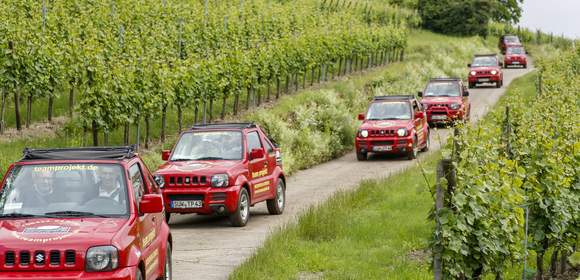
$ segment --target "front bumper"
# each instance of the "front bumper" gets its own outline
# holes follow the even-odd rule
[[[226,188],[200,187],[175,187],[163,189],[163,198],[166,206],[164,210],[168,213],[178,213],[187,214],[191,213],[206,214],[226,214],[235,212],[237,207],[238,202],[239,186],[234,186]],[[174,208],[172,202],[172,201],[201,200],[202,202],[202,206],[198,208]]]
[[[479,75],[480,74],[473,76],[474,75],[469,75],[468,79],[469,83],[487,83],[491,82],[492,83],[501,81],[501,77],[498,73],[498,75]]]
[[[413,139],[411,136],[402,137],[392,136],[379,137],[375,136],[362,138],[364,137],[357,136],[355,142],[355,147],[357,152],[364,153],[394,154],[405,153],[412,151]]]
[[[507,59],[505,60],[504,61],[504,65],[508,66],[508,65],[512,66],[515,65],[519,65],[524,66],[522,65],[527,65],[527,60],[525,59]]]
[[[131,280],[135,279],[135,275],[137,270],[137,266],[131,267],[119,268],[113,271],[107,272],[96,272],[74,271],[7,271],[5,270],[0,272],[0,280],[7,279],[40,279],[63,280],[75,280],[79,279],[100,280]]]

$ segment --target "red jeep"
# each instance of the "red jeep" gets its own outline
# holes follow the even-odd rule
[[[498,46],[500,49],[502,54],[505,54],[507,49],[510,47],[518,46],[522,46],[519,37],[515,35],[508,34],[500,37],[499,40]]]
[[[171,236],[163,215],[163,200],[153,177],[132,147],[92,148],[35,150],[26,148],[23,159],[11,165],[3,180],[0,196],[0,279],[155,279],[171,279]]]
[[[358,130],[355,141],[355,145],[357,160],[362,161],[366,160],[369,153],[386,154],[406,154],[408,159],[415,159],[419,150],[424,151],[428,150],[429,144],[429,129],[427,121],[427,117],[420,103],[411,95],[394,95],[392,96],[378,96],[374,98],[370,105],[366,115],[359,114],[358,119],[363,121]]]
[[[504,67],[508,69],[508,66],[522,66],[523,68],[527,68],[527,56],[526,52],[523,47],[508,47],[506,53],[504,57]]]
[[[499,59],[497,55],[493,54],[489,54],[487,55],[475,55],[472,63],[467,65],[470,69],[468,77],[469,88],[473,88],[477,85],[483,83],[494,83],[498,89],[503,86],[503,79],[502,64]]]
[[[163,151],[162,158],[166,163],[159,167],[155,174],[158,181],[164,180],[163,195],[165,202],[168,221],[171,213],[187,214],[191,213],[228,215],[233,226],[245,226],[249,219],[250,214],[249,207],[266,200],[269,213],[275,215],[282,214],[285,207],[285,176],[283,170],[280,150],[258,125],[251,123],[225,123],[223,124],[199,125],[183,133],[172,151]]]
[[[421,102],[427,113],[427,119],[430,124],[439,123],[447,123],[459,120],[460,121],[469,119],[470,111],[469,93],[460,78],[437,78],[429,81],[424,91],[418,93],[418,96],[422,98]]]

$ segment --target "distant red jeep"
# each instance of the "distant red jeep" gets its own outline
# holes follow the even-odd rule
[[[0,279],[155,279],[171,279],[171,257],[172,239],[163,215],[163,201],[153,177],[143,162],[130,146],[114,148],[87,148],[71,149],[25,150],[23,159],[11,165],[4,178],[0,195]]]
[[[472,63],[467,65],[470,69],[468,76],[468,80],[469,88],[475,88],[478,84],[487,83],[493,83],[497,88],[501,88],[503,85],[503,79],[502,64],[496,54],[490,54],[486,55],[475,55]]]
[[[249,123],[227,123],[195,126],[182,134],[172,151],[163,151],[162,159],[166,161],[155,173],[157,180],[165,182],[162,191],[166,205],[167,219],[173,213],[187,214],[191,213],[228,215],[233,226],[246,226],[250,216],[249,207],[266,200],[269,213],[275,215],[282,214],[285,207],[285,177],[282,166],[281,151],[257,124]]]
[[[427,151],[429,147],[429,128],[426,115],[421,104],[417,101],[413,95],[394,95],[392,96],[379,96],[375,97],[370,105],[366,115],[359,114],[358,119],[364,121],[359,128],[356,136],[355,145],[357,160],[362,161],[367,159],[369,153],[384,154],[405,154],[409,160],[416,158],[419,150],[423,151]]]
[[[520,46],[521,47],[522,45],[518,36],[509,34],[507,34],[500,37],[499,40],[498,46],[501,51],[502,54],[505,54],[507,49],[510,47]]]
[[[527,56],[526,52],[523,47],[508,47],[506,53],[504,57],[504,67],[508,69],[508,66],[520,66],[524,68],[527,68]]]
[[[424,91],[418,93],[418,97],[422,97],[421,102],[426,111],[429,124],[442,123],[447,123],[455,121],[459,121],[468,120],[470,115],[470,110],[469,93],[460,78],[436,78],[429,81]]]

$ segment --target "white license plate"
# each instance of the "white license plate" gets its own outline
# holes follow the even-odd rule
[[[436,120],[446,120],[447,118],[447,116],[445,115],[432,115],[431,119]]]
[[[477,80],[480,82],[488,82],[491,80],[488,78],[481,78]]]
[[[521,64],[520,63],[519,61],[513,61],[512,64],[517,65]]]
[[[202,208],[203,206],[203,201],[201,200],[178,200],[174,201],[171,201],[171,207],[174,208]]]
[[[392,150],[392,146],[374,146],[373,149],[373,151],[379,152],[386,151],[390,151]]]

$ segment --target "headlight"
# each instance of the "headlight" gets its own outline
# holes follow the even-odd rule
[[[160,188],[164,188],[164,183],[165,185],[164,178],[162,175],[160,175],[157,174],[153,176],[155,181],[159,187]]]
[[[216,174],[211,177],[211,183],[212,187],[227,187],[229,182],[228,183],[229,176],[226,174]]]
[[[473,77],[474,75],[475,77],[476,73],[475,71],[471,71],[470,73]]]
[[[492,75],[496,75],[498,72],[496,70],[492,70],[491,73]]]
[[[399,128],[397,131],[397,135],[400,137],[406,136],[407,132],[408,131],[404,128]]]
[[[99,246],[93,247],[88,249],[86,256],[86,264],[85,271],[110,271],[116,269],[118,266],[118,251],[116,247],[110,246]]]
[[[368,137],[368,130],[361,130],[360,132],[360,136],[364,138]]]
[[[460,108],[461,106],[460,104],[456,103],[452,103],[450,106],[450,107],[452,110],[456,110]]]

